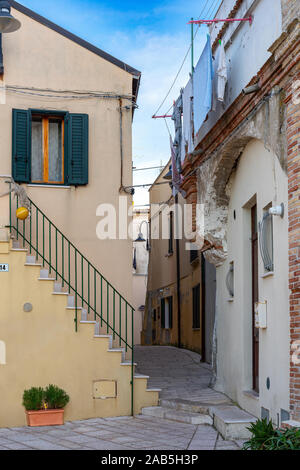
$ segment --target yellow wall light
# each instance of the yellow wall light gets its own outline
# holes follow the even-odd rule
[[[29,217],[29,212],[27,208],[23,207],[19,207],[16,211],[16,215],[18,219],[23,220],[27,219],[28,215]]]

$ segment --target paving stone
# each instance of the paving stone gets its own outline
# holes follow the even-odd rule
[[[0,440],[0,445],[4,445],[8,443],[10,443],[14,442],[7,439],[1,437]]]
[[[89,442],[94,439],[94,436],[85,435],[77,434],[78,435],[68,438],[67,436],[65,440],[72,442],[74,442],[80,444],[84,444]]]
[[[6,444],[5,447],[10,450],[32,450],[32,448],[28,446],[21,443],[14,442],[12,443]]]
[[[129,447],[127,447],[118,443],[116,443],[94,439],[95,440],[91,440],[85,445],[91,449],[96,450],[133,450]]]
[[[41,450],[66,450],[67,448],[57,443],[53,443],[49,441],[43,439],[39,439],[37,440],[28,442],[28,446],[29,446],[34,449]]]
[[[6,434],[6,438],[10,440],[20,442],[24,442],[24,443],[31,440],[35,440],[37,436],[31,433],[21,432],[9,431],[11,432]]]

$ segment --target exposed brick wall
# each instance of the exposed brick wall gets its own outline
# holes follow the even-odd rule
[[[295,18],[299,18],[300,16],[300,4],[299,0],[281,0],[282,12],[282,27],[284,31],[285,31],[287,27]]]
[[[289,205],[288,209],[289,225],[289,278],[290,300],[290,329],[291,351],[290,378],[290,406],[293,419],[300,419],[300,365],[294,364],[292,346],[294,342],[300,340],[300,101],[297,97],[297,92],[293,87],[300,78],[300,73],[297,79],[296,75],[293,80],[286,89],[287,93],[286,107],[287,115],[287,143],[288,153],[287,157],[288,173],[288,185]]]
[[[188,195],[189,199],[194,200],[195,189],[197,184],[192,176],[198,167],[199,173],[204,175],[205,162],[210,160],[218,154],[225,139],[229,138],[251,114],[261,100],[277,88],[282,90],[282,94],[278,95],[282,112],[279,117],[280,123],[278,154],[281,154],[280,162],[282,166],[288,172],[288,193],[289,199],[288,206],[289,232],[289,284],[290,296],[289,301],[291,350],[290,351],[290,404],[291,418],[300,422],[300,365],[292,361],[295,351],[291,349],[295,341],[300,341],[300,93],[296,91],[295,84],[299,81],[300,89],[300,59],[299,22],[293,21],[300,13],[300,0],[282,0],[283,16],[283,29],[287,31],[274,44],[270,49],[272,55],[249,84],[260,82],[261,88],[259,92],[253,95],[239,96],[210,131],[203,139],[196,142],[196,150],[202,149],[197,153],[191,154],[186,157],[183,167],[183,186]]]

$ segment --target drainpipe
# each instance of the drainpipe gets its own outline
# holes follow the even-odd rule
[[[201,253],[201,341],[202,345],[201,350],[201,362],[206,362],[206,343],[205,326],[206,328],[205,321],[205,306],[206,300],[205,298],[206,280],[205,266],[206,262],[203,253]]]
[[[2,42],[2,35],[0,32],[0,75],[3,75],[4,73],[3,55]]]
[[[177,288],[177,306],[178,316],[177,320],[178,320],[177,324],[178,332],[178,348],[181,348],[181,303],[180,282],[180,242],[177,235],[176,239],[176,266]],[[178,192],[175,196],[175,208],[176,214],[175,218],[176,226],[176,230],[175,232],[178,236]]]
[[[124,161],[123,140],[123,109],[128,110],[132,109],[128,106],[122,107],[122,100],[123,99],[119,98],[119,112],[120,120],[119,118],[120,136],[120,152],[121,164],[120,185],[119,192],[124,192],[131,195],[134,195],[135,190],[131,187],[128,188],[124,187],[123,181],[124,165]]]
[[[121,166],[120,185],[120,191],[124,190],[123,189],[123,157],[124,159],[123,150],[123,115],[122,104],[122,100],[120,97],[119,102],[119,113],[120,117],[119,121],[120,131],[120,148]]]

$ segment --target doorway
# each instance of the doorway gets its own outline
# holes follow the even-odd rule
[[[257,205],[255,204],[251,209],[251,254],[252,276],[252,364],[253,390],[259,394],[259,329],[255,327],[255,303],[258,302],[259,297],[258,286],[258,233],[257,210]]]

